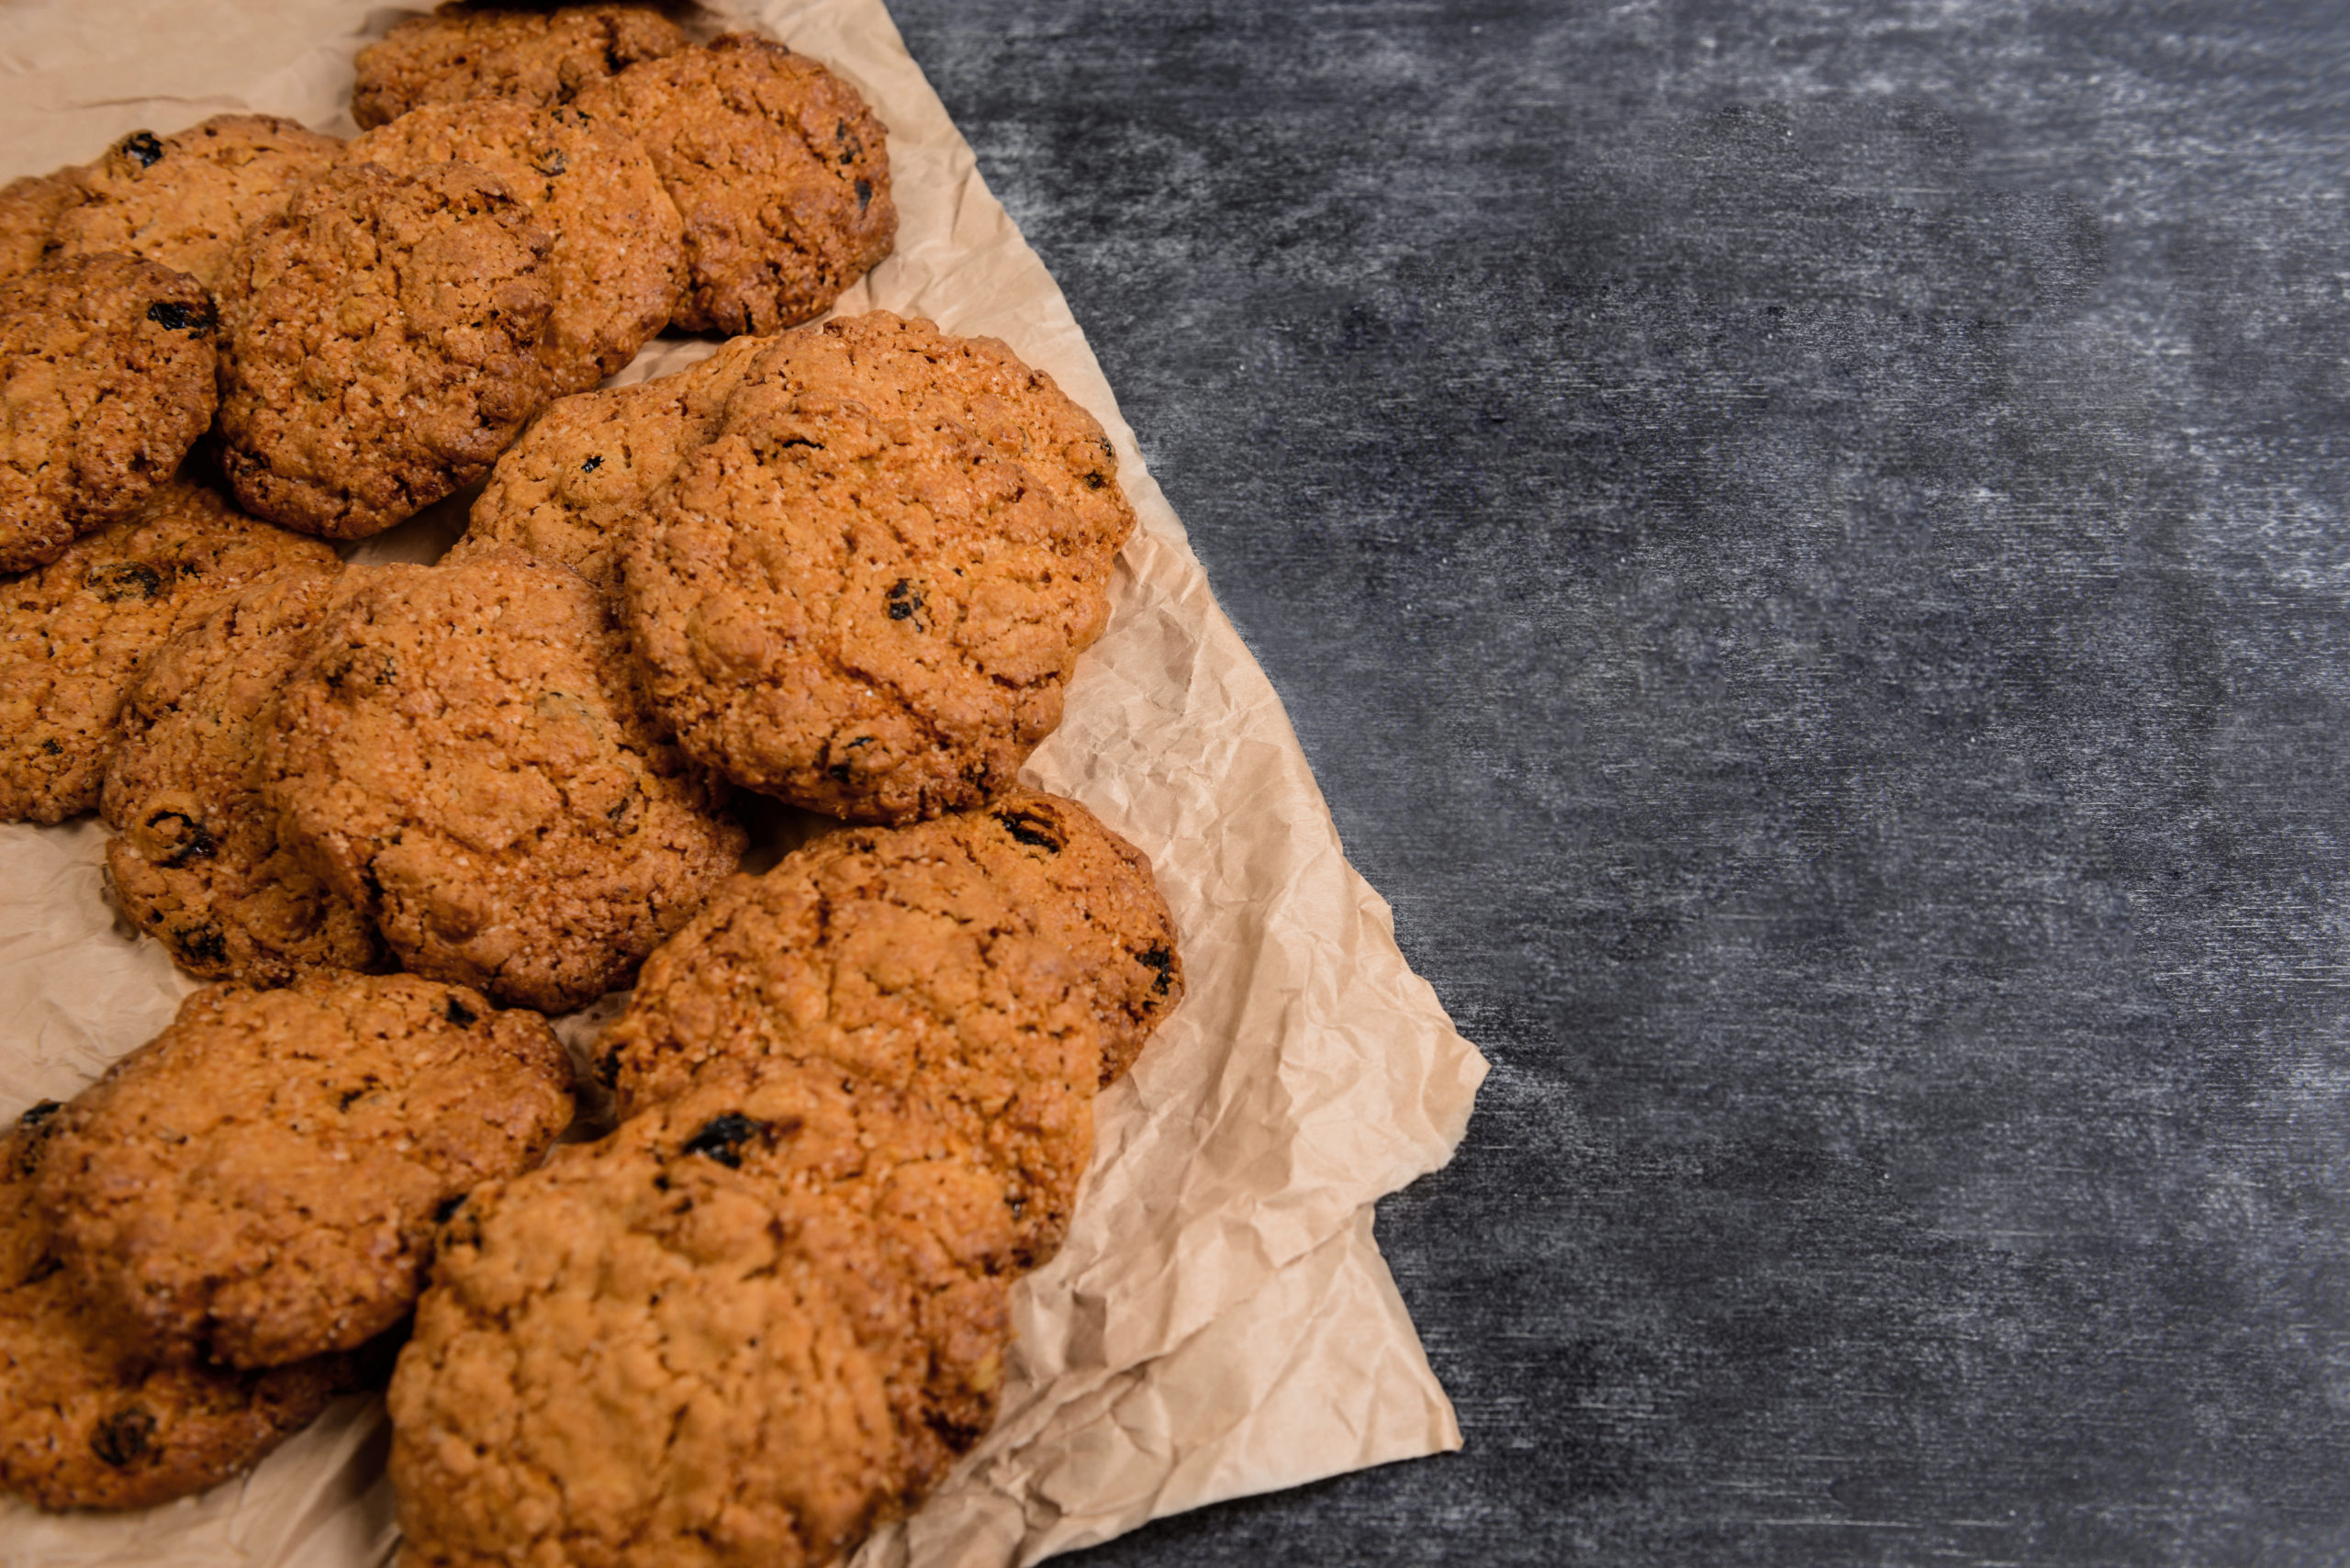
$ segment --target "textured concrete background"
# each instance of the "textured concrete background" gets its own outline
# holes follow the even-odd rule
[[[1402,946],[1496,1067],[1458,1163],[1383,1205],[1380,1234],[1467,1432],[1466,1452],[1162,1522],[1088,1563],[2330,1563],[2350,1558],[2350,994],[2343,960],[2350,699],[2350,6],[2220,4],[1194,4],[894,0],[908,41],[1074,305],[1225,604],[1283,694],[1357,865],[1395,903]]]

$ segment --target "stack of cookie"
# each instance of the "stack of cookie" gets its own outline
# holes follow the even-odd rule
[[[354,1376],[350,1357],[415,1309],[390,1400],[408,1561],[825,1562],[921,1495],[993,1420],[1014,1281],[1060,1246],[1091,1150],[1091,1106],[1182,994],[1175,927],[1144,857],[1075,803],[1017,789],[1018,768],[1056,725],[1076,662],[1107,625],[1112,563],[1136,524],[1101,425],[1003,346],[881,312],[801,327],[888,251],[894,230],[884,131],[851,87],[781,45],[738,34],[699,47],[639,6],[519,11],[445,5],[361,53],[349,145],[253,117],[229,117],[0,193],[0,261],[44,310],[87,296],[74,329],[10,357],[6,375],[60,377],[53,427],[98,454],[37,523],[0,613],[1,811],[44,823],[99,806],[116,900],[211,991],[74,1104],[9,1134],[17,1226],[0,1270],[0,1484],[52,1506],[131,1506],[204,1485],[251,1459]],[[539,1162],[570,1114],[569,1085],[540,1014],[576,1009],[635,980],[636,996],[593,1051],[619,1126]],[[373,534],[487,473],[465,537],[438,566],[345,566],[319,541]],[[762,876],[741,876],[740,790],[843,821]],[[688,372],[624,389],[591,389],[665,326],[735,335]],[[114,433],[73,409],[140,404],[170,409]],[[233,506],[181,454],[207,427]]]

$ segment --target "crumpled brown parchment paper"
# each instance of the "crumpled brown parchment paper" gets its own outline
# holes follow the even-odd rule
[[[701,14],[693,31],[751,24],[825,62],[858,85],[887,124],[901,224],[896,253],[839,303],[843,313],[881,307],[1005,341],[1102,420],[1143,526],[1120,560],[1108,634],[1081,662],[1062,728],[1035,756],[1023,780],[1079,798],[1150,856],[1183,935],[1190,995],[1132,1073],[1098,1103],[1099,1148],[1066,1249],[1015,1294],[1017,1340],[1000,1423],[918,1514],[866,1544],[856,1568],[1006,1565],[1103,1540],[1160,1515],[1459,1446],[1459,1429],[1372,1239],[1371,1203],[1450,1157],[1486,1067],[1398,953],[1386,904],[1350,868],[1277,696],[1224,616],[1060,293],[996,199],[878,0],[768,0]],[[173,129],[218,112],[262,109],[347,136],[352,53],[405,13],[332,0],[191,6],[169,0],[17,0],[0,13],[0,179],[89,159],[129,129]],[[190,983],[113,916],[99,886],[104,831],[87,819],[55,828],[0,825],[0,1115],[76,1089],[166,1024]],[[144,1514],[55,1517],[0,1500],[0,1564],[375,1564],[397,1543],[380,1400],[352,1397],[240,1482]],[[447,505],[351,552],[358,560],[432,559],[464,525],[461,506]],[[711,347],[672,339],[653,343],[618,381],[666,373]],[[610,1014],[609,1002],[565,1028],[576,1038]]]

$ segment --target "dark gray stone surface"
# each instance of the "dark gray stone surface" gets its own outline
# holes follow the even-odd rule
[[[1075,308],[1228,610],[1283,693],[1357,865],[1395,903],[1402,945],[1495,1068],[1458,1162],[1383,1205],[1379,1233],[1467,1432],[1465,1452],[1167,1520],[1084,1560],[1107,1563],[2330,1563],[2350,1558],[2350,993],[2343,954],[2350,705],[2350,9],[2316,4],[1231,4],[895,0],[905,37]]]

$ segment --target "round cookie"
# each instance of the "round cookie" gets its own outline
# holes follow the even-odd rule
[[[75,543],[54,563],[0,584],[0,819],[56,823],[98,805],[105,767],[121,735],[120,718],[128,696],[158,650],[228,596],[267,575],[289,568],[331,570],[338,563],[329,547],[242,516],[207,487],[174,478],[151,497],[141,513]]]
[[[568,566],[609,595],[618,590],[617,541],[671,480],[679,465],[711,439],[742,369],[763,347],[762,340],[747,336],[728,340],[714,354],[684,370],[655,380],[566,398],[553,403],[498,461],[471,511],[467,532],[443,560],[459,561],[484,548],[511,544],[541,559]]]
[[[118,903],[136,926],[162,941],[178,966],[202,978],[277,986],[310,971],[382,969],[388,957],[373,925],[302,866],[280,841],[276,814],[262,795],[261,739],[274,723],[283,680],[307,649],[337,579],[330,562],[263,578],[184,632],[159,653],[126,704],[121,744],[106,770],[101,812],[115,834],[107,845],[106,872]]]
[[[683,278],[682,223],[642,146],[621,130],[565,107],[542,112],[509,98],[422,106],[352,142],[343,156],[412,175],[451,162],[466,162],[498,176],[554,241],[546,261],[554,296],[546,347],[555,394],[579,392],[621,368],[668,321]]]
[[[251,1467],[360,1380],[353,1358],[337,1355],[258,1373],[158,1362],[108,1338],[74,1294],[54,1252],[50,1228],[32,1195],[47,1135],[60,1107],[45,1102],[0,1134],[0,1488],[49,1509],[148,1506],[203,1490]]]
[[[790,854],[763,876],[738,876],[644,966],[630,1006],[601,1038],[599,1070],[617,1091],[621,1114],[631,1116],[686,1092],[712,1065],[768,1060],[824,1065],[911,1099],[979,1153],[1003,1179],[1018,1216],[1022,1260],[1040,1262],[1058,1248],[1092,1144],[1091,1102],[1102,1073],[1102,1047],[1086,979],[1070,955],[958,847],[954,825],[934,822],[894,830],[856,830],[824,836]]]
[[[55,1249],[78,1293],[131,1343],[158,1357],[259,1369],[359,1347],[405,1318],[422,1286],[440,1214],[481,1182],[532,1167],[572,1119],[569,1058],[543,1018],[524,1011],[496,1012],[478,992],[407,975],[308,977],[284,990],[211,987],[187,998],[171,1027],[118,1063],[57,1117],[38,1180],[38,1198],[55,1226]]]
[[[1078,656],[1105,628],[1112,560],[1135,524],[1099,423],[995,340],[952,338],[925,322],[876,311],[779,336],[751,363],[729,401],[720,435],[690,461],[622,547],[623,611],[656,704],[685,750],[737,783],[853,822],[898,822],[974,806],[1012,785],[1019,765],[1060,720],[1064,688]]]
[[[212,420],[216,398],[213,302],[194,278],[118,253],[48,263],[0,286],[0,572],[19,572],[55,560],[76,537],[129,515],[173,472]]]
[[[488,551],[455,566],[352,568],[310,653],[286,681],[278,726],[266,745],[267,787],[288,840],[316,873],[373,919],[409,969],[547,1012],[577,1007],[625,980],[643,957],[683,923],[739,861],[746,834],[719,812],[722,789],[658,739],[602,597],[575,574],[511,551]]]
[[[709,44],[637,64],[580,90],[576,105],[589,114],[611,116],[643,142],[683,218],[688,276],[674,323],[687,330],[766,334],[813,317],[890,252],[896,231],[885,131],[855,88],[816,62],[763,37],[734,32]]]
[[[1129,1069],[1153,1032],[1182,999],[1183,980],[1175,924],[1146,856],[1074,801],[1036,791],[1014,790],[998,798],[984,809],[943,820],[975,863],[1036,920],[1040,928],[1074,956],[1087,978],[1102,1041],[1104,1087]]]
[[[249,229],[218,290],[222,333],[218,422],[223,467],[241,504],[257,515],[307,532],[346,540],[377,533],[481,476],[547,398],[543,341],[553,297],[545,260],[552,241],[495,176],[464,164],[444,164],[408,178],[365,162],[338,165],[305,187],[285,211]]]
[[[529,9],[451,3],[430,15],[405,19],[355,55],[352,113],[364,129],[386,124],[421,105],[488,96],[514,98],[534,106],[550,107],[568,103],[581,87],[639,61],[658,58],[688,47],[683,32],[649,6],[599,5]]]
[[[387,1398],[395,1429],[391,1466],[410,1563],[453,1567],[530,1562],[818,1568],[912,1504],[992,1422],[1009,1326],[1013,1226],[1002,1185],[912,1105],[830,1072],[772,1067],[758,1074],[730,1068],[680,1100],[635,1116],[599,1144],[565,1148],[543,1170],[478,1191],[442,1232],[439,1260]]]
[[[141,129],[118,140],[103,157],[79,173],[74,201],[57,216],[50,242],[54,254],[68,256],[118,251],[191,274],[207,289],[218,289],[234,246],[247,227],[284,210],[297,188],[324,171],[343,145],[338,139],[308,130],[294,121],[264,115],[229,113],[162,138]]]
[[[43,259],[56,218],[77,197],[79,167],[67,167],[48,174],[21,176],[0,187],[0,283],[32,270]]]

